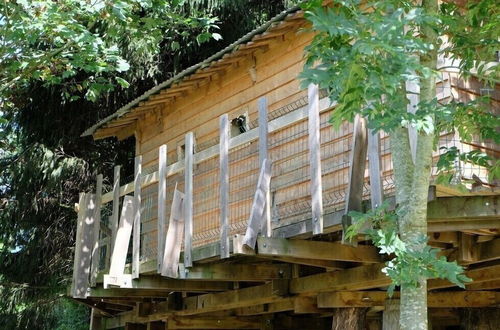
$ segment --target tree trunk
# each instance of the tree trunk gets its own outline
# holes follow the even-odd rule
[[[336,308],[334,312],[332,324],[332,330],[342,330],[346,329],[355,330],[366,330],[366,314],[368,310],[367,308]]]
[[[460,319],[461,329],[466,330],[496,330],[500,329],[500,308],[468,308],[466,309],[461,309],[460,314]]]
[[[396,187],[396,198],[399,206],[398,211],[398,216],[400,236],[410,250],[422,250],[425,246],[421,239],[427,235],[427,198],[432,164],[433,132],[419,132],[416,147],[416,159],[413,163],[407,128],[400,128],[394,133],[391,145],[393,149],[393,157]],[[409,285],[402,283],[401,288],[400,325],[402,330],[418,329],[423,330],[428,329],[427,300],[427,286],[425,276],[417,280],[418,286]],[[420,31],[423,41],[434,45],[434,49],[429,51],[420,57],[421,64],[434,71],[437,64],[437,36],[436,31],[424,25]],[[431,102],[436,96],[436,84],[435,77],[420,79],[420,102]],[[438,0],[422,0],[422,8],[429,14],[436,14],[438,9]]]

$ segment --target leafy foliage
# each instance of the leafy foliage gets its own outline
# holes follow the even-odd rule
[[[455,261],[451,262],[447,261],[445,256],[440,255],[440,250],[427,245],[427,237],[422,235],[419,239],[422,241],[420,245],[425,245],[424,249],[413,249],[400,239],[398,224],[398,218],[394,210],[390,210],[386,201],[382,205],[373,210],[364,213],[352,211],[348,214],[353,218],[353,224],[349,226],[346,232],[346,239],[352,239],[361,232],[367,235],[376,247],[379,248],[381,254],[389,256],[390,260],[386,262],[386,266],[382,271],[391,278],[392,282],[388,289],[389,296],[393,294],[395,287],[401,285],[418,286],[419,279],[423,277],[429,279],[437,278],[446,279],[460,287],[464,288],[464,284],[472,280],[465,276],[463,267],[459,266]]]

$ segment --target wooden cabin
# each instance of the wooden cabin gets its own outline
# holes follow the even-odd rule
[[[72,297],[92,308],[91,329],[329,329],[338,314],[345,310],[366,312],[367,329],[381,329],[381,320],[394,311],[388,307],[386,290],[391,280],[381,272],[384,263],[376,248],[361,238],[356,246],[342,244],[342,224],[348,210],[365,210],[386,200],[394,205],[394,188],[389,135],[368,132],[363,118],[333,129],[328,119],[335,106],[317,86],[302,89],[297,78],[303,67],[304,47],[310,43],[313,34],[301,30],[308,25],[300,10],[288,10],[216,54],[155,87],[87,130],[83,135],[99,139],[113,137],[120,139],[136,136],[135,179],[125,183],[120,177],[120,164],[116,164],[112,190],[103,192],[103,176],[97,177],[97,191],[80,195]],[[484,183],[488,174],[484,168],[457,161],[457,180],[474,179],[465,190],[436,184],[429,188],[428,224],[430,244],[443,250],[443,254],[467,267],[466,274],[474,280],[463,290],[444,280],[429,280],[430,317],[434,329],[450,329],[460,323],[460,309],[495,307],[500,303],[500,223],[498,189]],[[485,92],[478,80],[461,81],[455,72],[444,72],[436,87],[441,103],[456,98],[474,98]],[[457,146],[462,150],[481,149],[497,158],[499,151],[492,143],[462,143],[452,131],[440,136],[440,146]],[[493,109],[499,108],[500,94],[499,89],[490,91]]]

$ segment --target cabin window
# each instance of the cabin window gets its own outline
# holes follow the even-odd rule
[[[233,137],[239,135],[248,131],[249,129],[249,125],[248,114],[246,113],[241,115],[240,115],[235,118],[231,120],[231,137]]]

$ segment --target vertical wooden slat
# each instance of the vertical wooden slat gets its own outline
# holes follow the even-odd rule
[[[75,240],[74,263],[73,269],[72,288],[72,297],[76,297],[77,287],[76,285],[78,276],[78,272],[80,268],[82,247],[83,228],[83,224],[85,215],[86,199],[86,193],[80,193],[79,198],[77,217],[76,235]]]
[[[92,251],[92,255],[90,283],[92,287],[96,285],[96,279],[98,274],[100,261],[100,235],[101,205],[102,190],[103,180],[103,175],[98,173],[97,177],[95,199],[96,204],[95,206],[95,210],[93,230],[94,244]]]
[[[383,185],[381,176],[380,155],[380,136],[379,132],[374,132],[371,128],[368,132],[368,149],[369,171],[370,182],[371,196],[371,203],[372,209],[374,209],[382,204],[383,198]]]
[[[160,273],[161,271],[161,266],[163,259],[164,248],[165,242],[165,229],[166,207],[167,196],[166,185],[166,181],[167,177],[166,173],[167,165],[167,147],[165,144],[160,146],[159,151],[159,166],[158,173],[159,171],[158,192],[158,229],[157,252],[157,272]]]
[[[259,163],[261,167],[264,165],[264,160],[267,159],[269,160],[268,153],[268,125],[267,114],[268,110],[267,99],[266,97],[261,97],[258,102],[258,107],[259,115],[258,119],[259,129]],[[268,189],[266,196],[266,202],[264,214],[263,213],[264,218],[262,224],[263,224],[262,233],[264,236],[271,237],[272,232],[271,227],[271,200],[270,189]]]
[[[123,274],[124,272],[130,239],[132,231],[134,218],[134,198],[130,196],[125,196],[123,202],[119,224],[117,231],[115,242],[112,248],[111,260],[109,274],[113,276],[118,276]]]
[[[351,218],[347,215],[349,211],[362,211],[362,200],[363,194],[364,176],[366,164],[367,150],[367,137],[366,120],[358,114],[355,118],[352,142],[352,148],[350,156],[350,164],[348,178],[348,184],[345,199],[345,214],[342,219],[343,233],[345,233],[347,229],[352,223]],[[343,236],[343,243],[355,243],[357,242],[347,242]]]
[[[184,212],[183,208],[184,194],[177,190],[177,183],[174,192],[170,214],[169,223],[166,238],[162,264],[161,275],[174,278],[178,278],[179,261],[182,242],[182,238],[184,231]]]
[[[77,230],[77,236],[78,239],[75,246],[75,250],[79,252],[75,259],[76,268],[74,270],[75,274],[74,281],[74,286],[73,298],[86,298],[90,284],[89,279],[91,264],[91,256],[94,240],[94,229],[93,227],[95,219],[94,220],[95,212],[95,194],[85,194],[83,210],[83,216],[79,222],[79,226]],[[80,230],[79,234],[78,229]]]
[[[184,211],[185,222],[184,243],[184,261],[185,267],[192,267],[192,258],[191,253],[192,247],[193,225],[193,163],[194,141],[194,137],[193,132],[188,132],[185,137],[185,188]]]
[[[133,244],[132,267],[132,278],[139,278],[140,268],[140,246],[141,224],[141,192],[142,170],[142,156],[140,155],[135,157],[135,168],[134,191],[134,213],[133,236]]]
[[[252,249],[255,249],[255,246],[258,233],[262,227],[263,217],[265,211],[266,195],[269,190],[270,181],[271,173],[271,162],[265,159],[262,167],[260,173],[255,194],[245,235],[243,239],[243,243]]]
[[[228,218],[229,212],[229,160],[228,156],[229,150],[229,122],[228,115],[226,114],[220,116],[220,141],[219,145],[220,175],[220,219],[220,258],[229,258],[229,222]]]
[[[120,170],[122,166],[118,165],[114,167],[113,194],[112,214],[110,223],[111,235],[110,244],[107,249],[106,254],[107,255],[106,260],[106,269],[109,269],[109,266],[112,250],[115,244],[116,237],[118,229],[119,223],[120,210],[119,206],[120,200]]]
[[[319,105],[319,97],[318,86],[311,83],[308,87],[308,121],[309,138],[310,162],[311,184],[310,188],[311,192],[312,222],[313,234],[319,234],[323,232],[323,213],[322,190],[321,164],[320,145],[320,128]]]

